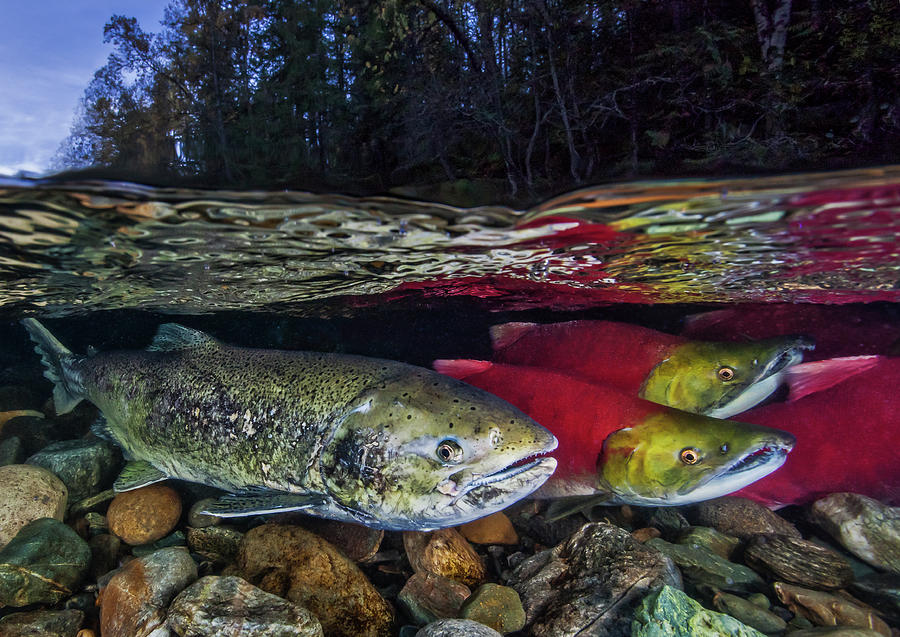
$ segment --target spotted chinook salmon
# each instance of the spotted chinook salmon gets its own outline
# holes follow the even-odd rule
[[[85,398],[97,406],[104,417],[94,431],[120,445],[131,462],[114,485],[118,492],[173,478],[206,484],[229,491],[203,512],[224,518],[298,510],[319,516],[393,530],[428,530],[462,523],[493,513],[532,493],[555,471],[556,460],[541,456],[557,447],[556,437],[518,409],[484,391],[426,369],[392,361],[346,355],[241,348],[226,345],[201,332],[174,324],[162,325],[148,351],[113,351],[84,357],[73,354],[34,319],[23,320],[54,384],[56,412],[64,414]]]

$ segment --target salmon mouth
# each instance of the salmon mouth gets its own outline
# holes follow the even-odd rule
[[[756,381],[763,380],[786,369],[791,366],[801,362],[803,357],[803,352],[815,349],[815,344],[812,339],[802,336],[798,336],[791,343],[784,346],[781,352],[768,363],[758,376]]]
[[[716,403],[714,408],[703,413],[709,416],[717,418],[729,418],[758,405],[775,393],[783,383],[783,371],[803,361],[803,350],[814,350],[814,344],[812,340],[801,336],[794,339],[788,344],[784,345],[779,353],[771,359],[752,381],[738,391],[727,394]]]
[[[465,502],[471,504],[477,502],[478,506],[485,507],[488,501],[510,500],[509,504],[528,495],[539,488],[553,473],[557,465],[556,459],[549,456],[530,455],[519,459],[490,474],[476,474],[465,481],[465,470],[451,476],[438,485],[437,491],[452,498],[450,506],[467,508]],[[555,443],[542,453],[548,453],[555,448]]]
[[[526,473],[537,474],[546,472],[548,478],[555,469],[557,462],[555,458],[544,456],[530,461],[526,459],[518,461],[501,470],[469,482],[458,497],[462,497],[473,490],[518,477],[527,478],[531,477],[521,475]]]
[[[796,440],[791,434],[784,432],[782,436],[764,441],[720,469],[706,477],[701,483],[683,491],[682,495],[689,494],[696,501],[709,499],[737,491],[770,474],[783,465]]]

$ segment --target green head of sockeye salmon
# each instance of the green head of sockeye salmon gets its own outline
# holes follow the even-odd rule
[[[651,414],[639,424],[617,430],[606,437],[596,461],[596,482],[591,486],[595,493],[563,497],[551,503],[546,515],[552,521],[580,511],[586,512],[597,505],[626,504],[641,506],[674,506],[690,504],[723,496],[743,488],[778,469],[785,461],[797,440],[790,433],[772,428],[667,409]]]
[[[616,431],[605,439],[598,463],[599,488],[614,494],[619,502],[641,505],[682,505],[715,498],[737,491],[774,471],[784,463],[796,440],[790,433],[773,428],[670,410],[652,416],[641,424]]]
[[[204,511],[218,517],[233,517],[295,510],[390,530],[426,530],[455,525],[493,513],[532,493],[552,474],[557,461],[541,456],[557,446],[556,437],[520,411],[491,394],[429,370],[396,362],[355,356],[242,348],[225,345],[198,331],[173,324],[162,325],[149,350],[108,352],[87,357],[75,356],[34,319],[23,320],[54,384],[54,400],[58,413],[66,413],[84,398],[98,406],[104,418],[94,431],[120,445],[130,461],[114,488],[128,490],[172,477],[219,487],[229,492]]]
[[[751,408],[775,392],[783,381],[783,371],[802,360],[802,351],[814,348],[813,340],[802,336],[789,336],[744,343],[688,342],[673,348],[666,358],[656,365],[642,385],[639,395],[644,399],[678,408],[682,410],[720,418],[727,418]]]

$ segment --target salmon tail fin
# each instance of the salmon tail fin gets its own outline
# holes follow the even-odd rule
[[[38,321],[32,318],[25,318],[22,322],[36,346],[35,350],[40,356],[45,367],[44,376],[54,383],[53,399],[57,414],[64,414],[69,412],[84,398],[83,391],[79,376],[73,365],[78,359],[72,352],[61,343]]]
[[[785,370],[785,381],[789,388],[788,402],[792,402],[810,394],[829,388],[855,375],[871,368],[885,357],[877,355],[864,355],[835,358],[810,362],[794,365]]]
[[[509,347],[528,332],[535,328],[537,324],[533,323],[519,322],[511,322],[492,326],[489,330],[492,346],[494,351],[498,351]]]
[[[483,372],[489,369],[494,364],[488,361],[469,359],[438,359],[433,362],[433,368],[438,372],[445,375],[462,380],[469,376]]]

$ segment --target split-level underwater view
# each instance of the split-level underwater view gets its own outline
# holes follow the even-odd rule
[[[526,207],[460,207],[403,197],[161,187],[99,180],[0,178],[0,602],[0,634],[97,635],[896,635],[900,627],[900,244],[900,168],[890,167],[748,178],[635,181],[585,188]]]

